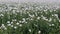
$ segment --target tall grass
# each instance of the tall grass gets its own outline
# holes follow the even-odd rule
[[[15,4],[17,5],[13,4],[0,4],[0,34],[60,34],[60,19],[58,17],[58,13],[60,13],[58,9],[60,9],[58,7],[54,8],[50,7],[47,5],[31,4]]]

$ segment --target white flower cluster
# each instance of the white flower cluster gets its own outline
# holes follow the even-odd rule
[[[0,14],[0,18],[2,15],[3,19],[1,19],[4,20],[4,19],[7,20],[9,20],[5,23],[7,23],[7,25],[6,27],[3,23],[2,26],[0,28],[3,29],[5,29],[6,31],[7,27],[12,27],[16,29],[19,27],[17,26],[22,27],[30,22],[35,21],[36,21],[36,20],[40,22],[39,20],[43,20],[49,22],[49,23],[53,21],[56,22],[57,19],[59,19],[58,16],[59,15],[53,12],[58,12],[56,10],[58,9],[58,5],[55,9],[54,7],[52,8],[51,6],[43,5],[40,6],[39,4],[35,5],[36,4],[28,4],[24,5],[26,4],[20,4],[22,5],[18,4],[18,6],[16,5],[11,5],[7,4],[7,8],[8,7],[4,12],[3,10],[5,9],[2,9],[2,13]],[[55,26],[55,24],[47,24],[50,26]],[[30,32],[33,30],[29,29],[29,33]],[[40,31],[38,31],[39,34],[42,32]],[[37,27],[37,25],[35,24],[33,25]],[[58,20],[59,21],[60,23],[60,20]],[[7,19],[5,19],[5,18],[6,18]],[[27,24],[27,26],[28,26],[28,25]]]
[[[1,29],[7,30],[7,28],[3,23],[0,28]]]

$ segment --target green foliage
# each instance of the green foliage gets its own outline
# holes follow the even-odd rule
[[[3,6],[2,5],[0,6],[1,8],[4,7],[5,9],[2,10],[2,12],[0,11],[0,34],[60,34],[60,22],[59,22],[59,18],[57,17],[57,14],[56,14],[57,12],[60,13],[60,12],[59,12],[60,10],[56,10],[56,11],[50,9],[47,9],[47,11],[43,11],[46,10],[45,7],[43,7],[43,10],[39,9],[40,8],[39,6],[41,5],[37,5],[37,6],[35,6],[35,4],[33,4],[33,6],[32,5],[30,5],[33,9],[29,9],[29,5],[28,4],[26,4],[27,6],[24,7],[24,5],[21,5],[17,7],[14,5],[7,6],[5,4],[2,4],[5,5],[7,8],[4,7],[4,6]],[[38,7],[37,9],[36,7]],[[18,8],[17,10],[16,8]],[[3,10],[5,10],[3,11]],[[28,8],[27,8],[28,7]],[[53,15],[53,16],[52,15]],[[51,18],[51,19],[50,19]]]

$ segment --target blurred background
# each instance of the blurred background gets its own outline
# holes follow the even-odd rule
[[[40,2],[51,3],[60,3],[60,0],[0,0],[0,2],[18,2],[16,3],[25,2],[39,2],[42,3]]]

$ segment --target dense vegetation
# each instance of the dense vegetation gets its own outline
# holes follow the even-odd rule
[[[26,4],[23,3],[21,4],[0,4],[0,34],[60,34],[60,18],[59,20],[60,16],[59,18],[60,12],[59,6],[54,6],[56,7],[52,6],[54,7],[47,5],[34,4],[30,4],[24,3]]]

